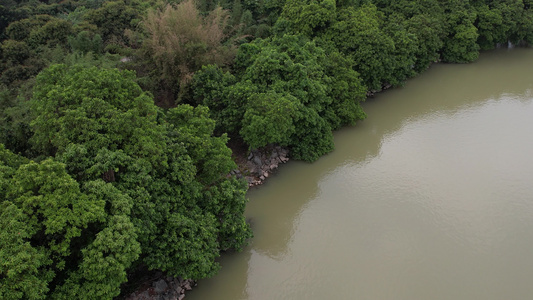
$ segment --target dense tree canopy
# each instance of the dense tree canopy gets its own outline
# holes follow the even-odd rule
[[[328,57],[323,50],[303,36],[286,35],[268,40],[258,40],[241,46],[235,64],[240,81],[234,84],[235,80],[216,69],[206,68],[197,73],[195,85],[203,87],[197,89],[196,98],[222,113],[214,117],[235,119],[218,119],[221,124],[230,123],[231,129],[237,130],[247,144],[254,149],[274,143],[291,147],[294,157],[311,161],[333,149],[333,139],[331,131],[345,124],[353,124],[357,121],[365,117],[358,104],[364,99],[365,90],[356,72],[351,69],[351,60],[342,58],[339,53],[333,53]],[[220,79],[226,77],[226,85],[222,85]]]
[[[40,299],[49,296],[71,298],[82,294],[89,298],[110,298],[118,295],[120,284],[126,280],[126,269],[139,257],[140,249],[135,229],[130,219],[131,200],[121,194],[110,185],[100,180],[87,182],[83,188],[65,171],[65,165],[51,159],[46,159],[40,163],[24,161],[2,149],[1,173],[2,183],[1,196],[3,200],[1,208],[1,242],[0,256],[2,257],[0,295],[4,299],[14,299],[23,298]]]
[[[12,226],[25,232],[24,236],[2,244],[2,255],[8,255],[19,248],[33,246],[36,258],[26,269],[13,273],[11,264],[3,267],[3,280],[20,281],[27,273],[35,277],[37,291],[25,291],[26,284],[6,284],[11,290],[1,292],[22,296],[28,293],[66,297],[85,294],[89,298],[111,298],[118,294],[120,284],[126,281],[126,269],[139,258],[149,267],[164,270],[170,275],[188,278],[201,278],[212,275],[219,268],[215,260],[221,249],[242,248],[251,232],[243,217],[246,185],[242,181],[224,176],[235,167],[230,150],[226,147],[227,137],[213,137],[215,122],[209,119],[207,107],[178,106],[164,113],[153,104],[153,99],[136,84],[133,72],[75,66],[55,65],[45,70],[38,76],[31,102],[33,136],[31,140],[41,157],[51,157],[39,163],[29,162],[16,169],[18,158],[4,150],[2,186],[4,226]]]
[[[475,60],[481,51],[507,45],[529,45],[533,43],[533,12],[531,0],[303,0],[221,0],[175,1],[129,0],[3,1],[0,5],[0,299],[79,298],[110,299],[116,296],[133,269],[159,269],[169,275],[195,279],[211,276],[219,269],[216,258],[223,249],[241,249],[252,234],[243,216],[247,183],[228,174],[237,167],[227,146],[229,137],[249,150],[275,144],[290,148],[292,158],[313,161],[334,149],[332,131],[366,118],[360,104],[367,95],[398,85],[428,68],[433,62],[466,63]]]

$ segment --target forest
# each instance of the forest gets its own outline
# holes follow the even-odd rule
[[[291,158],[312,162],[334,149],[332,131],[347,125],[353,125],[367,117],[360,104],[373,94],[401,84],[436,63],[468,63],[477,59],[481,51],[511,45],[533,45],[533,0],[196,0],[47,0],[1,0],[0,9],[0,299],[111,299],[123,294],[124,285],[138,270],[159,270],[172,277],[199,279],[213,276],[220,268],[216,259],[222,252],[242,249],[253,235],[244,215],[248,182],[229,173],[237,167],[229,140],[252,150],[275,144],[289,149]]]

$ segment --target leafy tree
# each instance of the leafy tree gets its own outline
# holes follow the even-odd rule
[[[145,57],[155,70],[156,74],[160,74],[164,87],[171,92],[173,96],[178,96],[178,103],[185,92],[185,88],[190,82],[193,74],[204,65],[209,64],[225,65],[229,63],[233,57],[233,47],[222,45],[226,37],[224,30],[230,16],[219,7],[203,17],[192,0],[187,0],[175,6],[169,4],[161,10],[153,10],[149,12],[143,23],[148,35],[144,45]]]
[[[284,19],[289,23],[290,30],[291,32],[303,34],[307,36],[312,36],[316,34],[316,32],[328,27],[330,23],[334,21],[336,17],[336,0],[307,1],[289,0],[285,2],[281,16]]]
[[[57,152],[62,153],[72,143],[82,145],[90,151],[90,156],[95,156],[98,151],[104,148],[114,151],[126,146],[157,159],[163,147],[153,142],[147,143],[148,139],[154,140],[160,130],[155,126],[150,126],[156,123],[157,110],[148,94],[142,92],[139,86],[134,83],[135,73],[93,68],[84,69],[79,66],[69,68],[64,65],[55,65],[44,71],[38,77],[32,101],[32,108],[36,117],[31,124],[35,132],[33,142],[44,154],[53,155]]]
[[[393,41],[394,45],[394,49],[392,53],[393,57],[393,71],[388,82],[393,85],[398,85],[406,79],[416,75],[415,68],[416,56],[418,48],[418,40],[415,34],[408,31],[408,24],[404,16],[397,14],[390,14],[383,29],[383,30]]]
[[[29,124],[31,120],[28,103],[25,93],[30,93],[30,91],[26,92],[26,88],[31,90],[31,82],[28,82],[17,90],[13,88],[8,88],[4,86],[0,86],[0,144],[4,144],[5,147],[16,153],[20,153],[31,156],[31,146],[29,143],[29,139],[32,135]]]
[[[28,43],[34,48],[40,45],[47,45],[51,47],[58,45],[65,46],[67,43],[67,37],[71,34],[72,30],[72,24],[68,21],[56,18],[53,18],[41,27],[35,28],[31,31],[28,37]]]
[[[478,34],[477,29],[473,24],[475,20],[476,16],[475,12],[469,9],[468,4],[458,1],[451,1],[445,5],[445,11],[447,30],[447,36],[444,40],[444,43],[442,51],[442,57],[444,61],[458,63],[464,63],[473,61],[479,57],[479,45],[477,44]]]
[[[242,124],[243,128],[240,132],[245,142],[252,148],[260,148],[272,143],[287,145],[291,143],[290,138],[295,132],[294,120],[301,104],[295,97],[289,94],[285,95],[279,94],[273,91],[265,93],[253,94],[248,98],[249,104],[243,119]]]
[[[231,152],[225,145],[227,137],[213,137],[215,122],[208,118],[208,110],[204,107],[179,106],[164,113],[156,108],[150,95],[144,93],[136,83],[133,72],[57,65],[44,71],[38,76],[32,103],[35,119],[32,123],[35,133],[32,140],[43,154],[54,155],[67,165],[68,172],[80,182],[89,182],[103,179],[129,198],[133,206],[131,218],[137,232],[142,252],[141,259],[151,268],[161,269],[170,275],[196,279],[212,275],[219,269],[215,259],[221,249],[221,245],[239,248],[250,235],[250,230],[243,217],[245,184],[225,177],[235,166],[231,159]]]
[[[322,49],[302,36],[285,35],[271,40],[258,40],[240,47],[235,65],[240,81],[232,85],[229,79],[226,84],[221,84],[222,72],[212,68],[207,68],[198,73],[196,78],[201,85],[195,85],[197,98],[225,113],[215,116],[229,116],[232,128],[239,129],[239,134],[251,148],[261,147],[275,142],[293,148],[293,157],[311,161],[333,149],[332,128],[337,128],[343,124],[352,124],[357,120],[364,118],[364,114],[359,106],[359,102],[364,99],[364,88],[356,72],[351,68],[353,63],[334,52],[328,58]]]
[[[383,16],[374,5],[364,5],[357,9],[350,7],[339,11],[337,20],[327,31],[324,36],[324,40],[331,41],[340,52],[349,57],[355,62],[355,69],[360,75],[365,85],[371,90],[381,90],[383,83],[389,83],[394,84],[398,81],[394,78],[395,60],[394,53],[395,49],[394,40],[383,31]]]
[[[407,22],[408,31],[416,36],[417,43],[416,58],[414,69],[417,72],[421,72],[430,66],[431,63],[438,61],[440,56],[439,52],[443,45],[443,41],[444,29],[439,17],[426,13],[412,16]]]
[[[137,237],[136,229],[131,219],[132,200],[109,183],[105,183],[102,179],[85,183],[82,190],[87,194],[104,201],[107,215],[105,220],[99,227],[94,226],[92,232],[87,232],[92,242],[78,253],[81,257],[77,269],[73,270],[64,284],[56,288],[55,294],[59,298],[76,298],[81,295],[88,299],[110,299],[119,295],[121,284],[127,281],[127,270],[134,261],[139,257],[140,247]],[[96,227],[99,231],[94,230]]]
[[[481,49],[490,49],[494,47],[497,43],[506,42],[506,31],[503,27],[503,19],[500,11],[495,9],[490,9],[487,5],[483,5],[477,8],[477,22],[476,26],[479,32],[478,43]]]
[[[67,21],[47,15],[37,15],[11,23],[6,30],[9,37],[14,40],[23,41],[27,42],[33,49],[40,45],[49,45],[53,47],[58,44],[65,45],[67,41],[67,37],[71,34],[72,28],[72,24]]]
[[[96,34],[91,37],[91,34],[87,31],[80,31],[76,37],[71,36],[67,39],[70,46],[74,51],[78,51],[84,54],[91,52],[95,54],[98,54],[102,52],[103,44],[102,39],[99,34]]]
[[[30,57],[30,49],[26,43],[22,41],[10,40],[6,40],[1,44],[2,52],[5,61],[8,65],[12,65],[21,64]]]
[[[324,64],[326,74],[331,78],[329,95],[333,98],[329,109],[326,110],[324,115],[333,130],[335,130],[345,125],[355,125],[358,120],[362,120],[367,117],[360,105],[366,98],[366,87],[363,83],[359,74],[354,69],[356,64],[348,57],[344,56],[337,51],[331,50]]]
[[[27,18],[10,23],[6,30],[6,34],[12,39],[20,41],[28,39],[30,35],[32,30],[37,29],[43,26],[48,22],[54,18],[48,15],[36,15],[29,18]]]
[[[2,241],[0,248],[1,263],[0,268],[0,295],[6,299],[16,299],[23,298],[40,299],[52,295],[59,298],[84,296],[88,299],[110,299],[119,294],[121,284],[126,281],[126,270],[139,255],[139,247],[134,229],[128,215],[131,201],[112,191],[112,187],[101,181],[88,183],[84,193],[76,182],[67,174],[64,165],[49,158],[40,163],[26,162],[0,148],[1,155],[0,170],[2,204],[1,205],[0,237]]]
[[[140,14],[133,5],[126,5],[125,1],[120,0],[118,1],[105,1],[99,8],[89,11],[84,17],[85,20],[92,24],[97,25],[99,33],[104,41],[115,40],[120,42],[124,40],[124,30],[132,28],[140,22]]]
[[[216,122],[216,128],[218,132],[238,133],[244,113],[244,104],[247,97],[242,95],[246,92],[236,86],[237,80],[234,75],[224,71],[219,67],[215,65],[208,65],[203,67],[200,71],[196,72],[192,80],[191,88],[193,92],[193,97],[195,102],[209,107],[210,111],[210,115]]]

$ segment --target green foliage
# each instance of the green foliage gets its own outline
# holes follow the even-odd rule
[[[0,196],[2,196],[0,229],[0,256],[2,260],[0,267],[0,294],[6,299],[17,299],[21,298],[40,299],[51,295],[55,298],[78,298],[83,295],[84,299],[111,299],[119,294],[121,284],[127,280],[126,270],[139,255],[140,250],[135,229],[129,218],[132,201],[113,187],[100,180],[87,183],[83,189],[67,173],[64,165],[49,158],[40,163],[26,162],[1,148],[0,153],[0,188]]]
[[[505,38],[506,38],[505,30],[502,25],[503,25],[503,19],[500,11],[495,9],[491,9],[486,5],[481,5],[477,10],[477,27],[479,32],[478,43],[481,49],[491,49],[496,43],[506,42]]]
[[[200,71],[196,72],[192,80],[191,88],[193,92],[193,97],[197,104],[201,104],[210,108],[210,115],[216,122],[216,128],[218,132],[236,133],[240,128],[240,123],[243,117],[245,98],[240,91],[239,86],[235,87],[236,79],[233,75],[228,72],[224,72],[221,68],[214,65],[208,65],[203,67]]]
[[[327,59],[325,62],[325,69],[326,75],[332,78],[330,85],[330,90],[329,94],[332,98],[331,109],[326,110],[324,115],[333,130],[335,130],[345,125],[355,125],[356,121],[365,119],[366,115],[359,104],[366,99],[366,88],[359,75],[354,69],[354,62],[337,51],[330,51]]]
[[[336,0],[305,1],[289,0],[285,2],[285,4],[281,17],[288,20],[292,32],[299,33],[309,36],[311,36],[318,31],[327,27],[329,23],[335,21],[336,11]]]
[[[140,21],[140,13],[133,6],[127,5],[124,1],[120,0],[118,1],[105,1],[100,8],[89,11],[84,17],[85,20],[92,24],[97,25],[99,34],[101,34],[104,41],[115,39],[119,41],[124,41],[124,31],[127,29],[134,28]]]
[[[30,55],[30,50],[28,46],[25,42],[21,41],[11,40],[6,40],[1,44],[2,52],[3,56],[6,62],[11,65],[20,64],[24,62]]]
[[[52,280],[54,273],[46,268],[51,263],[45,251],[31,246],[29,239],[32,235],[32,228],[27,225],[28,218],[21,209],[9,201],[4,200],[0,205],[0,273],[2,275],[0,281],[0,297],[3,299],[44,299],[48,290],[48,283]]]
[[[474,61],[479,56],[479,45],[477,44],[478,34],[477,29],[473,24],[476,18],[476,13],[468,8],[469,4],[458,1],[451,1],[444,5],[446,15],[447,36],[444,40],[444,43],[442,51],[442,59],[447,62],[464,63]]]
[[[243,214],[245,200],[243,196],[247,186],[235,183],[224,176],[236,166],[231,159],[231,152],[226,146],[227,136],[213,137],[215,122],[208,118],[209,113],[206,107],[177,106],[164,114],[156,108],[150,96],[142,91],[134,81],[134,76],[132,72],[74,66],[56,65],[42,72],[37,79],[32,105],[33,112],[36,117],[32,123],[35,133],[32,140],[43,154],[53,155],[66,164],[69,173],[82,183],[102,178],[117,189],[116,193],[122,193],[133,206],[132,222],[138,234],[143,260],[149,267],[161,269],[171,275],[189,278],[201,278],[213,275],[219,267],[214,259],[219,253],[221,245],[240,248],[250,235],[249,227],[245,224]],[[65,294],[74,288],[60,290]],[[221,192],[206,194],[211,189]],[[94,271],[95,276],[102,271]],[[93,284],[98,284],[97,276]]]
[[[9,89],[4,86],[0,87],[0,144],[4,144],[9,149],[17,153],[22,153],[26,155],[30,155],[30,148],[29,139],[32,135],[29,124],[30,120],[28,101],[24,98],[24,89],[31,89],[31,83],[27,82],[24,86],[19,89],[19,95],[17,96],[14,89]]]
[[[36,117],[31,124],[35,132],[33,139],[34,144],[45,154],[52,155],[58,151],[62,153],[70,143],[85,145],[93,157],[98,150],[105,148],[114,151],[123,147],[134,149],[139,151],[138,155],[158,157],[161,152],[162,147],[146,140],[158,134],[157,127],[153,126],[156,122],[157,109],[153,105],[150,96],[142,92],[139,86],[134,83],[135,73],[124,71],[99,69],[95,68],[83,69],[79,66],[69,68],[64,65],[55,65],[44,71],[38,76],[32,103],[32,108]]]
[[[398,14],[393,14],[388,17],[386,24],[383,29],[386,34],[391,37],[394,44],[394,49],[392,53],[393,59],[393,71],[389,78],[388,83],[395,86],[400,84],[407,78],[413,77],[416,73],[414,69],[418,47],[418,40],[415,34],[408,31],[408,24],[403,16]]]
[[[205,185],[211,185],[237,166],[231,159],[231,150],[225,146],[228,140],[225,134],[220,137],[214,137],[213,133],[215,126],[215,121],[209,118],[209,109],[204,106],[193,107],[189,105],[182,105],[171,109],[165,114],[165,119],[171,127],[170,132],[176,138],[175,142],[180,143],[186,148],[188,154],[195,163],[197,172],[196,179]]]
[[[324,38],[329,41],[331,41],[340,52],[349,57],[355,62],[355,70],[360,74],[366,86],[371,90],[381,90],[383,83],[388,83],[395,84],[399,81],[394,77],[395,61],[394,53],[395,49],[394,40],[382,30],[384,17],[374,5],[365,5],[357,9],[350,7],[339,12],[337,21],[326,32]]]
[[[36,47],[39,45],[49,45],[51,48],[59,44],[63,46],[67,44],[67,37],[71,34],[72,30],[72,24],[65,20],[54,18],[49,21],[41,27],[35,28],[31,31],[28,37],[28,42],[32,47]]]
[[[244,219],[246,182],[226,175],[235,167],[225,132],[255,148],[274,143],[289,147],[293,158],[311,161],[334,149],[332,131],[366,117],[360,105],[368,92],[399,84],[436,61],[469,62],[477,58],[479,49],[492,49],[496,44],[533,42],[533,13],[531,0],[461,1],[415,0],[282,0],[264,1],[248,0],[196,1],[171,1],[174,5],[156,1],[124,0],[112,1],[75,0],[71,1],[9,1],[0,5],[0,299],[30,299],[61,298],[110,299],[117,296],[131,264],[142,264],[175,276],[199,279],[215,274],[219,267],[215,260],[222,249],[241,249],[252,234]],[[138,83],[155,93],[158,103],[173,107],[165,111],[154,106],[152,95],[142,90]],[[132,71],[119,71],[113,67],[136,69],[143,77],[139,78]],[[31,78],[49,65],[59,61],[35,78]],[[30,161],[10,151],[38,160]],[[28,92],[36,81],[33,97]],[[181,102],[197,105],[174,105]],[[236,42],[242,43],[237,53]]]
[[[464,24],[459,24],[453,28],[451,35],[445,40],[442,55],[443,60],[447,62],[465,63],[473,61],[479,57],[479,47],[476,42],[478,37],[477,29],[469,21],[464,21]]]
[[[47,15],[35,15],[35,16],[11,23],[6,30],[6,32],[11,39],[26,42],[33,48],[37,47],[39,45],[49,45],[53,47],[58,44],[65,45],[67,41],[67,37],[71,33],[72,25],[70,22]]]
[[[223,44],[226,37],[224,30],[229,19],[229,15],[219,7],[203,17],[192,0],[187,0],[175,6],[169,4],[162,10],[149,12],[143,23],[148,35],[144,42],[144,54],[148,68],[154,70],[162,82],[160,83],[175,97],[172,102],[177,98],[177,102],[181,102],[194,73],[207,64],[216,64],[222,66],[231,62],[234,52],[234,48]]]
[[[414,69],[417,72],[421,72],[429,67],[431,63],[438,61],[439,57],[439,50],[442,48],[443,42],[444,29],[439,18],[430,14],[425,13],[423,14],[415,15],[405,22],[407,22],[408,31],[416,36],[417,45],[417,49],[415,53],[416,59]]]
[[[247,201],[245,194],[247,189],[247,182],[233,178],[229,178],[216,185],[211,186],[204,192],[203,196],[207,205],[205,208],[213,213],[219,220],[217,223],[219,236],[218,235],[219,247],[223,250],[232,249],[241,250],[246,244],[248,239],[252,237],[252,233],[248,224],[247,224],[243,215]]]
[[[245,142],[252,148],[260,148],[272,143],[286,145],[291,143],[290,137],[295,133],[294,119],[301,103],[295,97],[289,94],[285,95],[279,94],[273,91],[270,91],[266,93],[252,94],[248,100],[250,104],[244,115],[242,123],[243,128],[240,132]]]
[[[103,44],[102,39],[98,33],[91,37],[91,34],[87,31],[80,31],[76,37],[72,37],[72,36],[68,38],[68,42],[70,46],[74,51],[78,51],[84,54],[91,52],[97,54],[101,53],[103,48]]]
[[[21,41],[28,38],[32,30],[43,26],[53,18],[48,15],[36,15],[34,16],[10,23],[6,30],[6,34],[12,39]]]
[[[85,183],[84,191],[98,199],[102,199],[108,209],[105,225],[101,227],[99,232],[90,237],[92,240],[91,244],[81,250],[81,257],[78,268],[71,273],[69,277],[62,286],[57,288],[55,296],[59,298],[68,299],[76,298],[82,295],[87,299],[110,299],[119,295],[121,284],[127,281],[127,268],[139,257],[140,249],[135,227],[130,219],[132,200],[110,184],[99,180]]]
[[[215,117],[229,116],[232,128],[239,128],[240,135],[251,148],[261,147],[272,143],[276,143],[291,147],[296,158],[312,161],[333,149],[332,128],[337,128],[342,124],[351,124],[365,116],[358,104],[364,98],[364,89],[356,72],[351,69],[352,61],[343,59],[335,51],[329,58],[322,49],[302,36],[285,35],[271,40],[259,40],[241,46],[235,64],[240,79],[238,83],[231,85],[231,79],[221,85],[222,72],[212,68],[205,69],[197,75],[197,82],[210,89],[197,88],[196,97],[225,113]],[[217,119],[221,124],[227,121]],[[332,90],[332,85],[338,88]]]

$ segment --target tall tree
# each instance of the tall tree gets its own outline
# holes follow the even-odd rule
[[[226,35],[224,31],[229,19],[229,14],[219,7],[212,11],[205,18],[196,7],[193,0],[186,0],[177,5],[169,4],[161,10],[153,10],[149,12],[143,23],[148,35],[144,43],[144,52],[149,64],[153,64],[157,69],[153,70],[159,76],[165,89],[171,92],[170,97],[177,97],[179,103],[195,71],[199,70],[203,65],[210,64],[227,65],[233,58],[235,47],[223,45]]]

